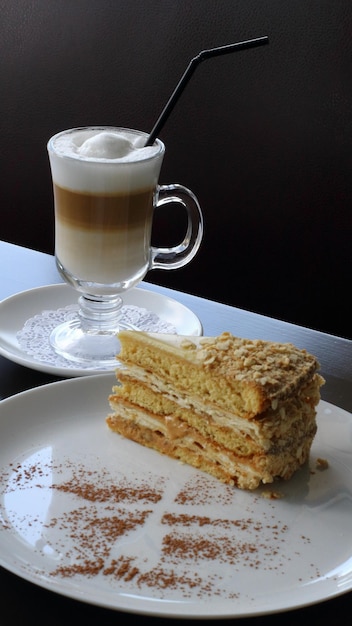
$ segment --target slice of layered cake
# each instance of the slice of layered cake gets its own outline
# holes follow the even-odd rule
[[[122,331],[119,335],[121,350],[119,357],[122,367],[117,369],[117,379],[120,384],[115,386],[109,399],[112,412],[107,419],[108,426],[114,431],[134,441],[207,472],[224,482],[246,489],[254,489],[262,483],[271,483],[277,478],[288,479],[307,460],[316,430],[316,407],[320,398],[320,388],[324,381],[318,373],[319,365],[315,357],[289,344],[242,339],[226,333],[214,338],[206,337],[189,338],[172,335],[157,335],[134,331]]]

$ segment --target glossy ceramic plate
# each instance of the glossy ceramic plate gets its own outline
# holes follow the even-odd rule
[[[328,599],[352,589],[352,414],[322,401],[318,412],[318,431],[311,454],[310,464],[297,473],[291,481],[264,488],[252,493],[231,488],[200,472],[122,438],[106,428],[105,419],[108,412],[108,396],[115,377],[110,374],[66,380],[26,392],[0,402],[0,565],[28,581],[66,596],[104,607],[155,616],[202,618],[221,618],[259,615],[296,608]]]
[[[84,369],[60,358],[55,359],[49,355],[50,347],[49,340],[50,326],[47,334],[44,338],[48,345],[41,350],[45,356],[45,361],[39,354],[27,352],[18,341],[18,333],[28,320],[44,311],[57,310],[77,303],[77,292],[72,288],[64,284],[58,284],[33,289],[19,293],[0,302],[0,354],[10,360],[27,367],[59,376],[69,377],[96,374],[102,372],[93,367]],[[143,308],[156,315],[160,320],[173,326],[178,334],[191,335],[202,335],[202,326],[200,320],[192,311],[176,300],[146,289],[136,288],[126,293],[124,297],[124,304]]]

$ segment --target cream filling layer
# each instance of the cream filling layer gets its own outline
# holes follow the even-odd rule
[[[160,393],[186,410],[192,410],[210,417],[217,426],[234,430],[244,437],[249,437],[266,451],[271,450],[274,438],[277,445],[283,444],[292,430],[296,430],[295,424],[299,425],[298,430],[307,431],[310,425],[315,418],[315,412],[310,405],[297,398],[293,401],[279,404],[275,411],[268,412],[266,417],[259,420],[251,420],[245,419],[235,413],[205,402],[200,397],[186,395],[180,391],[170,390],[169,385],[154,375],[137,366],[122,369],[122,378],[139,381],[149,387],[156,393]]]
[[[198,412],[202,413],[209,414],[216,423],[220,426],[234,428],[255,439],[258,439],[260,432],[258,425],[255,421],[246,420],[232,412],[230,412],[209,403],[204,403],[201,398],[194,396],[191,397],[178,390],[176,394],[176,390],[170,391],[169,385],[165,383],[154,374],[150,374],[143,369],[136,366],[129,366],[128,369],[122,369],[123,377],[127,377],[133,380],[137,380],[145,384],[155,392],[160,393],[170,400],[177,403],[181,407],[187,409],[194,409]]]
[[[120,403],[116,412],[119,418],[135,424],[142,430],[146,429],[154,432],[159,431],[176,448],[188,450],[192,453],[200,456],[212,463],[219,464],[228,475],[235,477],[244,476],[249,479],[249,482],[271,482],[274,478],[270,472],[263,472],[262,466],[259,472],[254,466],[253,459],[246,459],[238,457],[233,453],[224,449],[220,449],[201,437],[195,437],[196,431],[190,427],[181,427],[177,437],[175,437],[176,432],[174,422],[170,431],[167,423],[167,419],[163,422],[152,417],[144,411],[121,404]],[[112,420],[115,416],[111,416]]]

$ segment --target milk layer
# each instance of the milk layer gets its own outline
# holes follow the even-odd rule
[[[111,232],[97,232],[67,227],[61,223],[57,225],[56,242],[56,256],[66,270],[81,282],[89,282],[110,285],[115,284],[119,285],[119,291],[125,289],[130,282],[137,284],[147,272],[149,264],[149,248],[145,244],[145,236],[144,229],[134,229],[134,232],[126,236],[126,232],[115,231]]]

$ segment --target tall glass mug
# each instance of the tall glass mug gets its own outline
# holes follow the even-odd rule
[[[203,235],[203,220],[199,203],[191,191],[178,184],[157,185],[165,150],[164,144],[158,139],[152,146],[144,147],[148,136],[140,131],[111,127],[86,127],[67,130],[54,135],[47,143],[53,183],[55,216],[55,253],[57,266],[64,280],[79,292],[79,314],[76,319],[63,323],[54,330],[51,336],[51,344],[57,353],[72,361],[99,367],[116,365],[116,353],[118,349],[117,333],[122,328],[126,328],[121,311],[124,293],[138,284],[148,271],[156,268],[168,270],[179,268],[190,262],[198,251]],[[175,203],[180,204],[187,212],[187,226],[183,242],[173,247],[157,248],[150,245],[154,211],[156,207],[170,208]]]

